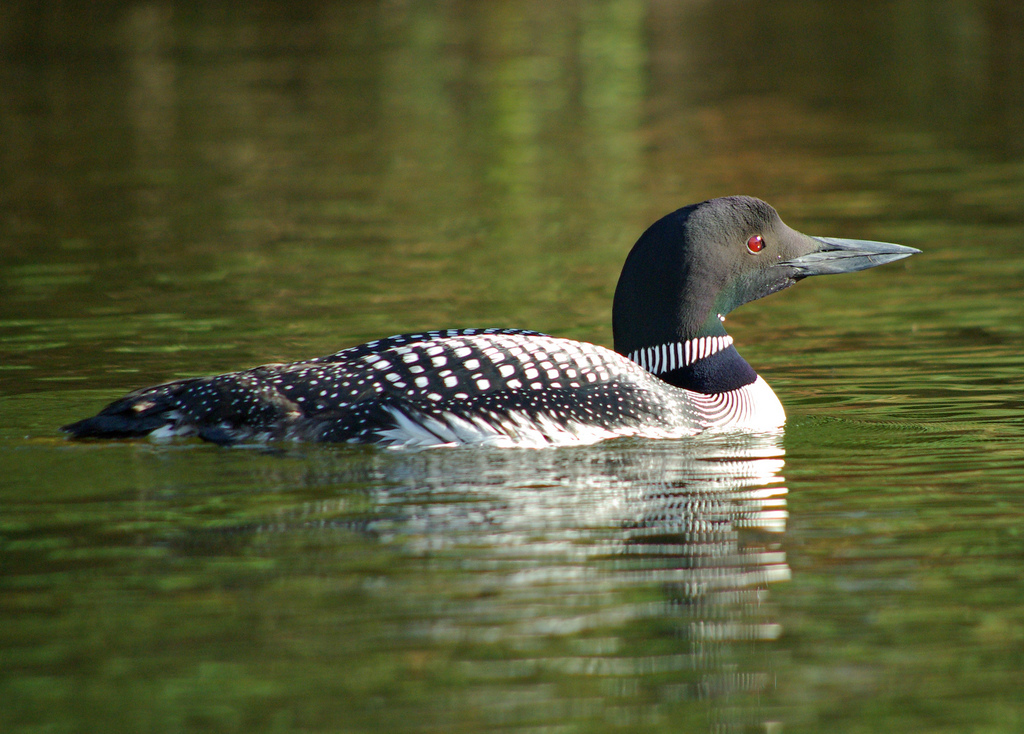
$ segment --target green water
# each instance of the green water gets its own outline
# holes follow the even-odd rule
[[[1018,732],[1024,729],[1024,92],[1024,15],[1013,2],[613,2],[555,4],[515,0],[499,3],[329,2],[303,4],[6,3],[0,11],[0,715],[3,732]],[[741,352],[776,389],[790,417],[783,435],[613,442],[575,450],[398,452],[314,446],[227,450],[198,443],[69,443],[55,429],[139,385],[327,353],[380,335],[447,326],[518,326],[609,345],[611,295],[624,254],[650,221],[685,203],[737,192],[768,199],[790,225],[809,233],[900,242],[925,251],[906,261],[849,277],[817,278],[731,314],[727,325]]]

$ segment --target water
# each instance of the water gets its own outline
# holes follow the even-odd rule
[[[8,2],[0,13],[0,650],[0,731],[508,731],[1017,732],[1024,728],[1020,689],[1024,660],[1024,325],[1024,17],[1013,2],[898,2],[852,7],[805,2],[653,3],[331,3],[185,7],[160,1],[85,7]],[[855,276],[816,279],[735,312],[726,323],[741,352],[776,389],[790,416],[784,435],[614,442],[574,450],[389,452],[338,447],[225,450],[203,444],[68,443],[55,430],[134,386],[323,353],[384,334],[447,326],[517,326],[609,344],[611,294],[625,252],[649,222],[684,203],[735,192],[762,196],[803,232],[903,242],[924,254]]]

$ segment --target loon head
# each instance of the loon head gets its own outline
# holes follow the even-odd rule
[[[707,393],[736,388],[756,379],[756,374],[731,346],[722,323],[726,314],[743,304],[780,291],[809,276],[857,271],[901,259],[920,251],[914,248],[882,242],[807,236],[787,226],[769,204],[752,197],[736,196],[709,200],[677,210],[652,224],[636,243],[627,258],[616,289],[613,307],[614,350],[634,360],[672,384]]]

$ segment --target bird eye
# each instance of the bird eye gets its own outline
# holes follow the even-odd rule
[[[747,242],[747,248],[750,253],[756,254],[762,251],[765,245],[763,238],[759,235],[752,235]]]

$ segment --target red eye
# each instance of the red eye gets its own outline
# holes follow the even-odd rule
[[[753,254],[756,254],[762,251],[765,245],[763,238],[759,235],[753,235],[748,239],[747,246],[748,251]]]

